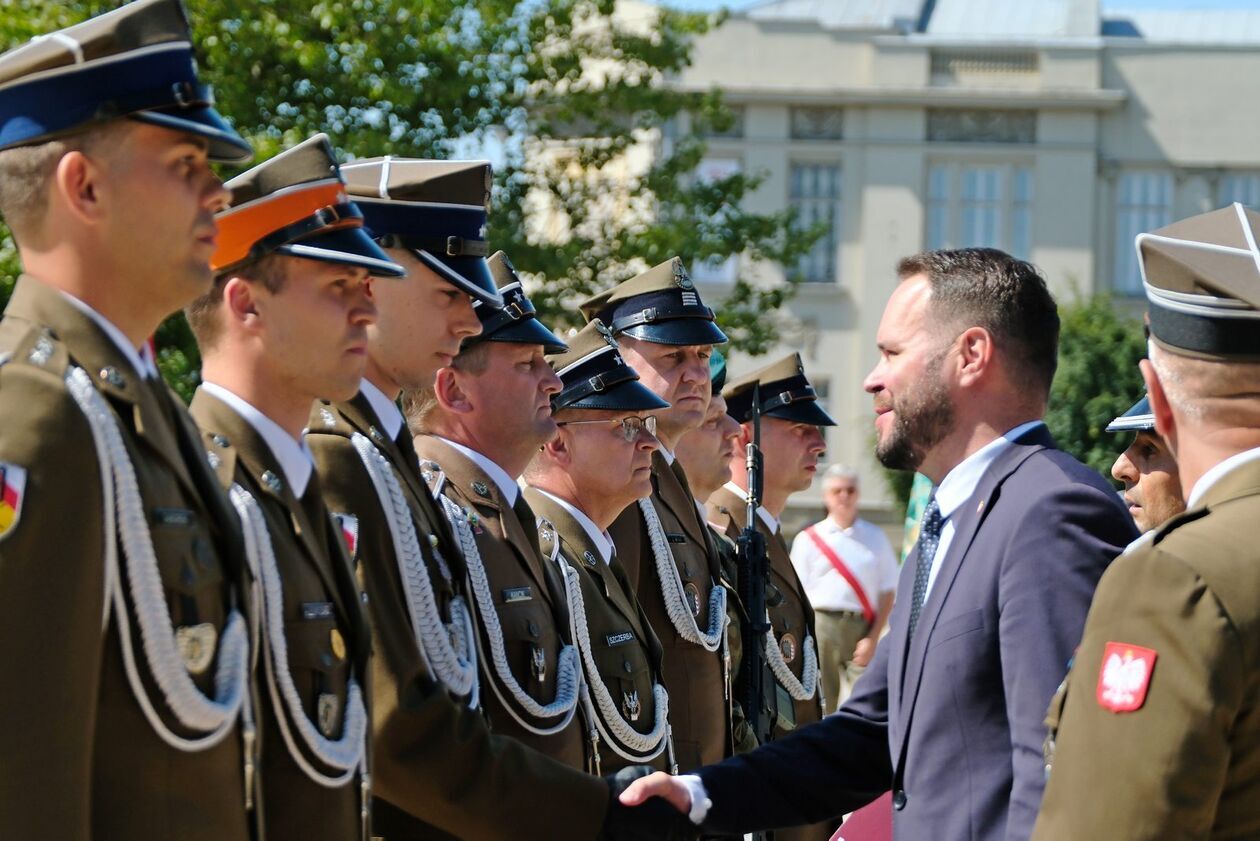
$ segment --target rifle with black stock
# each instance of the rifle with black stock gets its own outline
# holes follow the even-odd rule
[[[773,710],[767,709],[765,691],[766,671],[762,642],[770,628],[766,602],[766,591],[769,574],[769,561],[765,539],[757,528],[758,510],[761,501],[764,470],[760,441],[760,402],[759,385],[754,385],[751,418],[753,433],[752,440],[746,447],[746,465],[748,481],[746,523],[737,540],[738,589],[745,609],[741,630],[743,642],[736,697],[740,700],[746,721],[759,743],[765,743],[773,729]]]

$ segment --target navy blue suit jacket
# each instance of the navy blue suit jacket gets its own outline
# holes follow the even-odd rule
[[[1056,448],[1043,425],[1022,435],[991,464],[971,499],[953,514],[955,532],[924,605],[912,644],[907,652],[906,633],[918,547],[904,565],[888,633],[848,702],[836,713],[771,744],[698,772],[713,803],[704,828],[733,833],[816,822],[852,811],[890,789],[894,792],[894,831],[897,841],[1013,841],[1030,837],[1046,780],[1042,754],[1045,712],[1080,637],[1094,589],[1106,566],[1138,533],[1117,495],[1098,474]]]

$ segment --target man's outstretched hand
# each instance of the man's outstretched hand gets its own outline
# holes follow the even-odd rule
[[[698,828],[692,824],[687,814],[690,808],[690,798],[685,787],[663,772],[654,772],[644,765],[624,769],[613,775],[605,778],[610,788],[610,801],[601,836],[601,841],[686,841],[698,837]],[[664,778],[664,786],[657,778]]]

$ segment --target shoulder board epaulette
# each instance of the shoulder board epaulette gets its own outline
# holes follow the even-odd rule
[[[336,434],[348,437],[355,431],[349,423],[337,410],[336,406],[324,400],[317,400],[313,406],[308,422],[307,434]]]
[[[25,364],[44,369],[58,375],[64,375],[72,363],[67,349],[63,343],[56,339],[47,328],[33,326],[23,334],[6,361],[15,364]]]
[[[545,517],[537,516],[538,534],[541,552],[554,561],[558,560],[560,552],[560,541],[554,525]]]
[[[446,482],[446,477],[439,463],[429,458],[421,458],[419,461],[422,479],[428,487],[432,495],[436,498],[442,493]]]

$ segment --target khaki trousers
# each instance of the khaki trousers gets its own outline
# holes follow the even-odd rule
[[[815,619],[819,650],[819,664],[823,696],[824,714],[834,712],[850,693],[856,680],[864,672],[864,667],[854,665],[851,660],[855,646],[869,632],[870,626],[860,612],[815,610]]]

